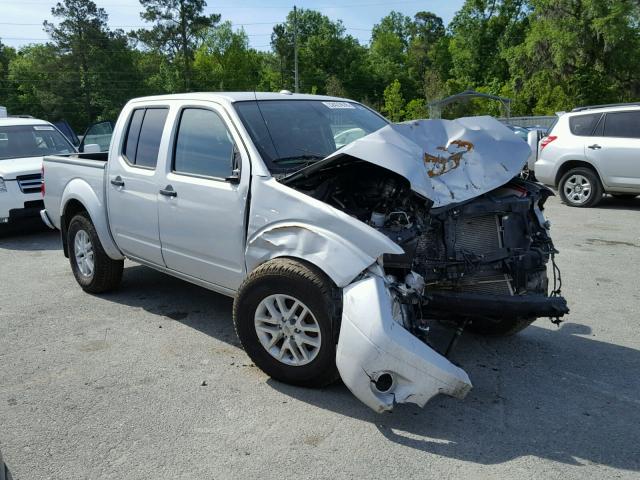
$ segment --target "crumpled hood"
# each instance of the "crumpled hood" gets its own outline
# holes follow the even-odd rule
[[[531,152],[530,147],[500,122],[489,116],[460,118],[456,120],[421,120],[389,125],[349,144],[308,168],[313,171],[322,165],[328,165],[347,155],[375,164],[393,171],[408,179],[414,191],[434,202],[434,208],[471,199],[505,184],[520,172]]]
[[[36,173],[40,173],[43,161],[43,156],[37,157],[30,157],[7,159],[0,159],[0,176],[5,180],[14,180],[16,176]]]

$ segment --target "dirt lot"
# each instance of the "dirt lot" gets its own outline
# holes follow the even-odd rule
[[[559,329],[543,319],[518,336],[506,339],[489,339],[467,335],[461,341],[454,357],[468,372],[475,386],[465,401],[437,397],[423,409],[403,404],[391,414],[377,415],[356,400],[342,384],[318,391],[295,388],[272,381],[254,367],[239,347],[231,322],[231,300],[128,262],[120,291],[95,297],[80,291],[60,250],[57,234],[44,230],[3,232],[0,244],[0,449],[16,479],[275,478],[558,478],[639,478],[640,466],[640,198],[631,202],[606,199],[597,210],[570,209],[553,199],[547,209],[555,239],[571,314]]]

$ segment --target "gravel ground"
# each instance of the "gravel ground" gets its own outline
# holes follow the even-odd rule
[[[423,409],[400,404],[392,414],[377,415],[364,406],[341,384],[322,390],[298,389],[271,380],[255,367],[240,348],[231,323],[232,300],[128,262],[121,290],[100,297],[83,293],[75,283],[55,232],[36,230],[3,231],[0,244],[0,447],[15,479],[149,479],[416,478],[638,478],[640,470],[640,291],[637,284],[640,265],[640,199],[626,202],[607,198],[598,209],[569,209],[552,198],[547,209],[555,239],[571,314],[559,328],[542,319],[519,335],[504,340],[463,335],[454,357],[468,372],[475,386],[465,401],[438,396]]]

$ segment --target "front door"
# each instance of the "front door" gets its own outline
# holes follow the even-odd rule
[[[585,154],[598,168],[605,184],[611,187],[617,187],[632,188],[636,190],[640,189],[640,111],[609,112],[605,116],[603,125],[599,125],[594,136],[588,139],[585,145]]]
[[[232,136],[228,118],[223,110],[210,104],[186,106],[178,113],[172,158],[168,159],[166,176],[159,198],[159,221],[162,252],[167,267],[178,272],[230,289],[236,289],[244,277],[245,211],[249,181],[249,168],[245,168],[243,175],[238,174],[243,162],[248,167],[248,158],[242,155],[236,146],[241,143]]]
[[[115,145],[111,148],[107,182],[109,224],[118,246],[126,255],[162,266],[164,265],[160,245],[158,219],[158,179],[156,172],[159,155],[167,149],[159,150],[169,108],[154,108],[138,108],[132,111],[127,128],[126,136],[121,152]]]

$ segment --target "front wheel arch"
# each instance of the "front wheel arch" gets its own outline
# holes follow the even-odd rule
[[[341,311],[340,291],[326,274],[310,263],[295,259],[279,257],[265,262],[251,272],[239,288],[234,301],[233,316],[235,330],[246,352],[256,365],[268,375],[277,380],[290,384],[309,387],[322,387],[335,381],[338,377],[335,361]],[[275,345],[283,349],[286,341],[299,341],[293,332],[287,332],[287,318],[297,319],[295,328],[305,329],[297,325],[304,315],[297,313],[292,317],[285,312],[291,313],[295,307],[293,300],[297,300],[309,308],[320,327],[320,351],[310,363],[296,366],[275,358],[268,348]],[[260,341],[257,323],[260,319],[258,314],[262,301],[280,294],[291,296],[294,306],[286,305],[271,316],[269,323],[282,330],[270,334],[274,343],[266,345]]]

